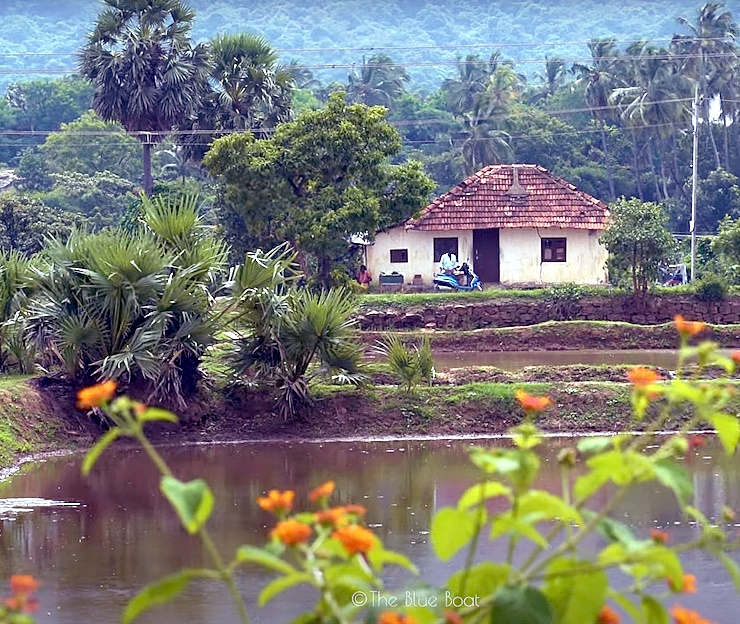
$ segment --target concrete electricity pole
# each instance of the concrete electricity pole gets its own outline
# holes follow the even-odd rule
[[[693,134],[693,149],[692,172],[692,198],[690,227],[691,239],[691,262],[690,281],[694,283],[695,277],[696,253],[696,216],[697,194],[698,170],[698,151],[699,119],[698,115],[699,107],[699,89],[697,84],[695,89],[695,93],[692,108]]]

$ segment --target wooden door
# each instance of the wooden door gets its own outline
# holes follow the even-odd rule
[[[499,242],[499,229],[473,230],[473,248],[474,264],[473,269],[483,283],[498,283],[500,279]]]

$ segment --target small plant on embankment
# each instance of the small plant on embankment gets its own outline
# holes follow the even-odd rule
[[[396,335],[388,333],[377,343],[376,350],[381,356],[386,357],[386,365],[389,371],[395,376],[406,393],[412,393],[421,382],[430,384],[434,374],[434,364],[429,337],[423,337],[415,344],[408,346]]]
[[[316,602],[297,621],[317,623],[430,624],[491,622],[497,624],[615,624],[631,622],[638,624],[710,624],[700,615],[681,606],[681,595],[697,592],[696,579],[683,565],[680,554],[697,549],[717,559],[740,586],[740,570],[728,553],[740,545],[740,539],[731,527],[736,512],[725,508],[719,518],[708,518],[694,506],[693,483],[680,462],[690,448],[703,443],[688,432],[706,423],[715,429],[725,452],[732,455],[740,440],[740,421],[726,409],[734,390],[718,383],[706,384],[681,377],[686,358],[695,357],[700,366],[718,365],[733,373],[740,354],[730,359],[719,354],[715,343],[689,347],[688,339],[704,330],[704,323],[675,319],[682,341],[677,378],[663,384],[655,371],[636,367],[629,372],[634,421],[649,419],[648,435],[584,438],[558,454],[561,477],[559,492],[535,487],[542,463],[538,450],[543,438],[533,422],[540,413],[552,407],[552,399],[518,390],[515,396],[526,420],[511,430],[513,447],[471,448],[470,459],[480,470],[480,479],[463,493],[455,506],[439,509],[433,519],[429,536],[436,555],[445,562],[464,552],[463,565],[440,587],[387,588],[380,577],[385,567],[393,564],[420,573],[406,557],[385,549],[380,538],[364,524],[365,507],[356,504],[332,505],[334,482],[323,483],[308,494],[309,508],[295,509],[295,491],[274,489],[257,498],[257,504],[274,519],[263,546],[244,544],[227,557],[218,551],[206,525],[217,501],[204,479],[181,482],[143,433],[146,422],[176,420],[174,415],[123,396],[114,398],[116,384],[112,381],[83,390],[77,395],[80,409],[101,408],[115,424],[86,456],[82,472],[88,474],[105,448],[118,437],[135,438],[161,473],[160,488],[188,533],[200,539],[210,560],[203,568],[181,570],[144,588],[125,608],[123,623],[132,622],[151,607],[173,600],[195,580],[225,583],[242,624],[250,621],[247,607],[236,583],[241,565],[258,564],[276,575],[259,594],[260,607],[291,587],[305,584],[315,589]],[[635,485],[647,483],[672,490],[681,509],[697,526],[685,543],[662,530],[634,531],[611,514]],[[681,433],[656,437],[675,410],[690,406],[692,414]],[[496,561],[480,561],[477,552],[482,540],[501,540],[506,546],[506,556]],[[584,543],[597,533],[607,542],[595,554]],[[6,603],[22,610],[33,605],[23,601]],[[32,594],[36,582],[26,584]]]

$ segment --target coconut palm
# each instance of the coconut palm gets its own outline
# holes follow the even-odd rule
[[[455,115],[462,116],[467,113],[474,112],[479,106],[479,98],[489,88],[490,78],[499,68],[505,68],[512,69],[514,64],[510,61],[502,61],[498,51],[494,51],[487,61],[474,54],[467,55],[464,60],[458,58],[457,65],[458,74],[457,78],[444,80],[441,89],[445,97],[447,108]],[[523,84],[524,80],[523,76],[515,74],[519,82]]]
[[[195,13],[180,0],[103,0],[108,7],[102,11],[80,54],[80,72],[94,87],[93,108],[105,121],[119,121],[129,132],[136,133],[142,142],[143,152],[144,187],[147,194],[152,193],[151,146],[162,139],[173,126],[198,110],[203,90],[211,67],[205,45],[191,45],[189,34]]]
[[[718,93],[715,89],[710,89],[710,84],[718,84],[713,79],[715,74],[722,72],[722,68],[736,60],[737,51],[733,41],[740,31],[730,11],[723,11],[723,3],[709,2],[701,8],[694,23],[683,17],[678,18],[679,23],[690,31],[690,35],[678,35],[673,38],[672,47],[684,58],[683,69],[697,83],[701,100],[701,115],[705,121],[717,168],[722,166],[712,127],[709,111],[709,99]]]
[[[615,199],[615,189],[605,123],[613,117],[613,108],[609,101],[613,90],[624,85],[619,76],[619,52],[614,38],[598,38],[591,40],[588,44],[592,59],[590,67],[579,64],[573,64],[573,71],[580,76],[575,84],[585,85],[584,95],[586,103],[599,126],[604,154],[604,162],[609,182],[611,200]]]
[[[364,59],[359,71],[353,70],[348,76],[347,101],[369,105],[379,105],[391,108],[394,101],[402,96],[405,92],[405,83],[411,79],[403,66],[395,63],[391,57],[385,54],[376,54],[366,60]]]

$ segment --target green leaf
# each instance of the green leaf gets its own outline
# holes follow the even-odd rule
[[[734,453],[740,439],[740,424],[737,417],[726,414],[718,413],[709,417],[709,421],[717,432],[724,449],[726,455],[730,455]]]
[[[718,559],[723,563],[728,573],[732,579],[737,591],[740,591],[740,568],[738,565],[727,553],[721,551],[717,553]]]
[[[431,609],[423,607],[412,607],[405,610],[406,615],[410,616],[417,624],[434,624],[439,621],[437,614]]]
[[[235,560],[237,564],[241,564],[249,562],[254,563],[278,572],[285,574],[293,574],[297,572],[295,568],[279,557],[263,549],[247,545],[237,548]]]
[[[497,515],[492,524],[490,536],[492,540],[507,534],[519,535],[527,538],[543,548],[548,548],[548,543],[544,536],[528,521],[520,518],[514,518],[510,511]]]
[[[527,586],[504,586],[499,588],[494,597],[491,619],[492,624],[554,624],[552,611],[549,602],[543,593],[535,587]]]
[[[646,594],[642,599],[642,605],[645,624],[669,624],[669,616],[663,604],[655,598]]]
[[[197,533],[207,521],[211,514],[214,506],[214,496],[204,479],[198,479],[184,483],[172,476],[163,476],[160,482],[160,489],[176,511],[185,529],[191,534]]]
[[[685,469],[671,460],[666,459],[655,462],[654,469],[656,477],[660,483],[673,490],[679,503],[682,507],[688,504],[693,497],[694,490],[692,482]]]
[[[481,484],[475,485],[467,489],[460,498],[457,506],[458,510],[465,510],[478,505],[484,500],[500,496],[511,497],[511,489],[507,486],[499,482],[486,482]]]
[[[610,477],[607,471],[600,470],[594,470],[582,476],[577,478],[574,487],[574,494],[576,501],[581,502],[587,500],[597,491],[609,481]]]
[[[481,597],[490,595],[510,578],[511,568],[508,564],[489,562],[483,562],[470,568],[465,579],[465,570],[461,570],[453,574],[447,582],[447,588],[452,596],[472,596],[476,595]],[[465,583],[463,588],[463,579]]]
[[[547,567],[543,592],[549,601],[554,613],[554,623],[559,624],[569,624],[575,622],[591,623],[595,621],[601,608],[605,602],[608,585],[608,579],[606,573],[602,570],[581,573],[573,572],[579,568],[591,565],[590,562],[567,559],[557,559]]]
[[[476,526],[476,515],[466,511],[449,507],[441,508],[435,515],[431,527],[431,542],[437,556],[444,561],[451,559],[457,552],[468,544],[475,534]]]
[[[387,550],[379,543],[376,547],[372,548],[371,551],[367,554],[367,558],[375,570],[382,571],[383,566],[388,564],[402,567],[410,571],[415,575],[419,573],[417,567],[404,555],[395,551]]]
[[[311,582],[311,576],[306,573],[299,573],[286,576],[276,579],[267,585],[260,594],[258,600],[258,606],[263,607],[276,596],[291,587],[298,584]]]
[[[154,407],[148,407],[145,411],[137,415],[138,422],[163,421],[177,423],[179,418],[173,413],[163,409]]]
[[[114,428],[107,431],[89,451],[87,452],[82,465],[82,472],[83,476],[89,475],[92,469],[105,449],[121,435],[121,432],[119,428]]]
[[[563,522],[574,522],[579,525],[583,525],[583,520],[579,512],[573,507],[560,498],[542,490],[531,490],[522,495],[519,501],[518,513],[520,518],[531,518],[537,521],[558,519]]]
[[[587,454],[596,453],[604,451],[612,446],[614,442],[614,436],[607,437],[605,436],[597,436],[593,437],[588,437],[580,439],[577,444],[577,450],[582,453]]]
[[[156,605],[164,604],[171,601],[183,592],[193,578],[206,576],[202,570],[184,569],[177,573],[154,582],[146,586],[133,598],[128,603],[122,617],[123,624],[128,624],[136,619],[145,611]]]
[[[636,605],[624,595],[616,591],[609,588],[607,594],[613,600],[631,617],[634,624],[642,624],[643,620],[643,615]]]
[[[629,550],[639,543],[632,531],[626,524],[608,517],[603,517],[596,525],[596,531],[611,542],[617,542],[625,546]],[[584,510],[583,516],[590,520],[595,514],[589,510]]]

